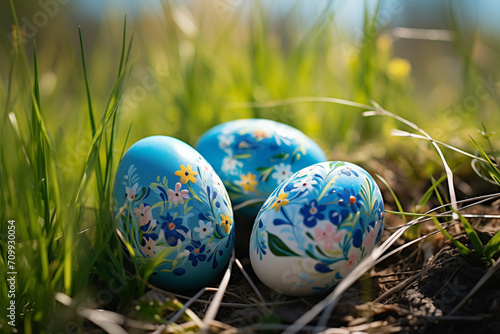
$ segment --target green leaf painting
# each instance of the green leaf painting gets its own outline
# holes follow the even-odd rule
[[[292,250],[277,236],[269,232],[267,232],[268,236],[268,241],[269,247],[272,253],[277,256],[297,256],[299,255]]]

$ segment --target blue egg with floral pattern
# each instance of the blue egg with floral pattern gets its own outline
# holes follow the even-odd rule
[[[265,200],[278,185],[297,171],[312,164],[327,161],[325,154],[315,142],[300,131],[288,125],[271,120],[263,119],[239,119],[220,124],[210,129],[201,136],[196,147],[199,152],[208,160],[223,181],[235,206],[246,201],[256,203],[248,206],[247,212],[255,214]]]
[[[379,244],[382,236],[384,221],[384,204],[380,190],[372,177],[362,168],[352,163],[336,161],[315,164],[299,171],[279,185],[264,203],[257,216],[250,236],[250,258],[252,266],[259,279],[269,287],[283,294],[294,296],[309,296],[329,290],[351,271],[355,266]]]
[[[223,270],[229,261],[234,244],[234,233],[233,214],[230,199],[222,182],[209,163],[192,147],[177,139],[165,136],[151,136],[138,141],[130,147],[119,164],[116,175],[113,192],[114,200],[114,211],[118,232],[135,262],[142,266],[154,259],[158,264],[150,278],[152,284],[169,291],[186,291],[204,287]]]

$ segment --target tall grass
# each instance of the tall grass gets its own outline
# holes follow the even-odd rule
[[[89,87],[82,35],[80,34],[83,89],[87,91],[90,145],[79,166],[72,171],[72,182],[68,182],[60,171],[60,163],[55,146],[59,145],[46,125],[46,110],[41,99],[36,47],[33,54],[31,67],[25,47],[19,40],[14,44],[11,53],[9,78],[2,125],[1,166],[0,170],[4,188],[1,192],[2,207],[1,218],[2,236],[0,240],[3,261],[6,255],[7,245],[6,233],[8,220],[15,220],[16,232],[16,321],[17,327],[27,333],[40,333],[61,330],[74,321],[81,323],[80,319],[72,319],[72,315],[53,316],[60,313],[53,296],[59,291],[83,300],[87,299],[94,303],[101,302],[93,289],[113,279],[130,285],[129,290],[134,290],[137,284],[126,280],[122,252],[114,228],[111,210],[112,202],[111,194],[114,166],[117,158],[115,140],[118,127],[118,108],[128,67],[125,28],[123,34],[123,46],[120,54],[117,78],[101,116],[97,118]],[[1,280],[1,306],[4,311],[12,298],[7,298],[6,273]],[[124,286],[121,297],[131,298]],[[21,33],[17,23],[14,28],[14,34]],[[1,325],[10,328],[5,320]]]
[[[298,102],[257,108],[251,103],[305,97],[335,97],[367,104],[372,100],[431,131],[442,126],[436,120],[443,115],[434,102],[419,100],[414,91],[414,78],[408,62],[394,57],[395,41],[377,19],[381,9],[364,13],[361,39],[354,40],[338,28],[335,4],[328,4],[315,21],[302,21],[298,9],[274,19],[259,2],[251,2],[248,13],[237,9],[223,21],[217,16],[208,2],[199,13],[191,15],[191,9],[180,2],[165,1],[162,14],[123,25],[111,19],[100,27],[97,39],[86,45],[85,31],[74,26],[64,27],[74,32],[75,40],[62,33],[60,43],[66,45],[59,54],[43,43],[22,44],[14,4],[11,0],[12,16],[16,21],[12,31],[15,38],[8,52],[9,58],[0,60],[3,69],[0,93],[0,268],[0,311],[8,306],[6,278],[7,220],[15,220],[17,236],[16,257],[17,284],[16,299],[18,328],[27,333],[59,332],[85,323],[76,310],[58,304],[54,298],[59,291],[70,296],[80,305],[124,311],[144,290],[144,283],[132,276],[134,272],[123,253],[113,225],[111,188],[117,163],[129,144],[142,137],[155,134],[173,135],[194,145],[199,135],[214,124],[241,117],[266,117],[298,127],[319,142],[331,159],[364,162],[374,159],[388,164],[416,182],[428,178],[428,170],[441,175],[440,161],[429,143],[395,140],[390,136],[391,120],[362,117],[361,108],[318,102]],[[435,139],[466,145],[467,134],[476,131],[476,124],[458,112],[462,127]],[[472,51],[457,44],[455,57],[465,59],[466,78],[477,78]],[[498,109],[494,92],[477,107]],[[461,103],[475,91],[473,86],[457,96],[455,103]],[[446,153],[453,166],[461,165],[463,157]],[[0,328],[10,329],[1,311]],[[492,113],[491,124],[498,123],[499,113]],[[460,22],[454,16],[452,28],[459,30]],[[58,79],[54,87],[47,83],[52,76]]]

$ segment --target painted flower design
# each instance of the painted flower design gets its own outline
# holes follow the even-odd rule
[[[210,169],[211,167],[207,161],[201,156],[198,156],[198,159],[201,166],[206,172],[210,173]]]
[[[331,251],[339,247],[339,244],[344,236],[344,234],[342,231],[338,231],[336,226],[328,223],[323,230],[319,227],[315,229],[315,239],[320,242],[323,242],[326,250]]]
[[[236,174],[238,169],[239,168],[243,166],[243,163],[229,156],[228,156],[224,158],[223,157],[221,169],[224,173],[232,174]]]
[[[344,209],[340,211],[334,210],[330,211],[329,215],[329,219],[333,224],[337,226],[339,225],[347,219],[349,215],[349,211],[346,209]]]
[[[339,203],[340,205],[345,207],[349,207],[353,213],[356,213],[361,206],[362,200],[363,202],[362,198],[359,193],[358,195],[353,189],[344,188],[343,191],[338,191],[336,192],[338,197],[339,197]]]
[[[370,213],[372,217],[377,217],[377,220],[384,220],[385,212],[383,201],[375,200],[375,202]]]
[[[342,266],[341,269],[341,273],[344,278],[359,262],[360,258],[360,253],[356,251],[352,251],[349,255],[345,262]]]
[[[290,265],[279,273],[283,283],[279,288],[298,295],[326,290],[330,288],[353,270],[363,257],[370,252],[378,242],[383,228],[383,206],[379,205],[382,200],[381,195],[374,181],[364,171],[346,162],[327,162],[316,164],[301,170],[278,187],[258,214],[251,237],[252,244],[250,249],[251,261],[263,260],[269,253],[278,258],[290,257]],[[306,260],[312,260],[312,267],[304,266]],[[300,257],[294,270],[294,257]],[[304,224],[295,224],[301,220]],[[270,169],[269,176],[275,169]],[[286,208],[280,208],[288,203]]]
[[[178,240],[185,241],[186,235],[189,230],[187,227],[182,225],[183,221],[180,217],[174,218],[168,211],[165,215],[159,217],[163,220],[161,227],[164,232],[164,236],[167,243],[171,246],[177,246]]]
[[[217,137],[219,141],[219,147],[224,150],[231,145],[234,141],[234,135],[231,135],[222,133]]]
[[[189,181],[193,182],[191,183],[196,183],[196,181],[195,176],[198,175],[198,172],[192,170],[192,169],[191,165],[181,165],[179,170],[173,174],[180,177],[180,183],[185,184]]]
[[[375,232],[375,228],[371,228],[369,232],[366,234],[365,235],[362,243],[363,247],[369,246],[373,245],[374,240],[376,236]]]
[[[145,255],[149,257],[155,256],[153,255],[157,252],[155,252],[154,248],[156,248],[156,242],[152,239],[150,239],[146,241],[144,246],[141,245],[141,250],[143,253]]]
[[[237,138],[235,148],[237,153],[247,152],[253,150],[257,150],[261,148],[261,147],[250,134],[246,134]]]
[[[293,185],[293,192],[298,192],[302,193],[307,191],[308,192],[313,190],[313,186],[319,183],[315,179],[314,181],[312,176],[309,176],[298,182]]]
[[[272,177],[277,180],[278,185],[279,184],[292,175],[291,168],[292,166],[289,164],[281,163],[279,164],[274,166],[275,171],[271,174]]]
[[[199,223],[199,227],[195,227],[194,230],[195,232],[199,233],[199,235],[200,239],[204,239],[208,236],[212,235],[213,231],[212,222],[208,222],[206,223],[202,220],[200,220]]]
[[[181,190],[182,185],[180,184],[182,183],[177,182],[175,186],[175,190],[169,189],[168,190],[168,195],[169,201],[170,201],[176,204],[184,204],[184,199],[188,199],[189,197],[189,191],[185,189]]]
[[[314,227],[317,223],[318,218],[320,220],[325,218],[323,212],[327,206],[323,205],[318,205],[317,201],[315,200],[311,200],[309,204],[305,204],[300,210],[300,212],[304,217],[304,224],[308,227]]]
[[[140,245],[142,253],[148,257],[152,257],[161,249],[160,247],[156,245],[156,240],[158,240],[158,235],[154,234],[147,234],[149,235],[144,235],[143,240],[143,244]]]
[[[168,266],[166,271],[156,270],[155,275],[162,277],[188,275],[185,265],[201,267],[200,263],[216,269],[227,258],[227,254],[234,242],[233,227],[234,223],[231,211],[231,203],[221,180],[202,156],[196,155],[196,161],[177,165],[179,168],[173,170],[175,176],[156,175],[147,184],[139,182],[139,175],[134,173],[135,167],[131,165],[120,190],[122,203],[117,203],[119,209],[123,208],[127,211],[119,216],[119,230],[136,252],[148,260],[157,255],[166,247],[172,248],[163,259],[158,259],[162,265]]]
[[[149,232],[154,230],[156,228],[157,224],[156,220],[154,219],[150,221],[149,221],[144,225],[140,226],[140,230],[144,232]],[[145,233],[144,236],[148,235]],[[151,234],[150,232],[149,234]],[[153,233],[154,235],[154,232]]]
[[[203,262],[206,258],[206,254],[204,254],[204,252],[206,248],[206,246],[199,241],[195,240],[191,240],[191,245],[186,246],[186,250],[190,252],[188,258],[189,261],[191,261],[193,267],[196,267],[199,262]]]
[[[266,138],[270,138],[270,136],[268,132],[265,128],[261,128],[263,129],[256,129],[253,133],[253,135],[258,141]]]
[[[286,126],[282,125],[270,125],[268,127],[271,132],[275,132],[273,136],[275,140],[276,146],[280,146],[283,144],[289,146],[290,146],[292,142],[289,137],[291,136],[287,133],[287,131]]]
[[[356,228],[352,234],[352,246],[356,248],[360,248],[362,246],[363,242],[363,232],[362,230],[358,228],[357,230]]]
[[[151,207],[148,205],[145,206],[142,202],[139,207],[134,207],[133,212],[135,216],[135,218],[139,218],[140,226],[144,226],[148,224],[153,218],[151,210]]]
[[[226,215],[222,214],[220,215],[221,219],[221,226],[226,234],[229,234],[232,224],[232,219],[229,214],[228,212]]]
[[[340,170],[339,173],[339,174],[341,173],[349,177],[353,175],[356,177],[359,177],[359,174],[355,170],[348,166],[346,166]]]
[[[313,167],[308,167],[310,168],[305,168],[299,171],[297,174],[298,177],[303,176],[308,176],[312,174],[317,168]]]
[[[253,248],[259,256],[261,260],[263,255],[267,254],[266,249],[268,248],[267,246],[265,234],[265,226],[262,220],[258,219],[256,222],[256,226],[253,228],[251,237],[254,238]]]
[[[179,260],[183,260],[182,259],[189,256],[190,252],[189,250],[184,249],[184,251],[178,253],[175,259]]]
[[[275,209],[275,213],[276,211],[277,213],[282,206],[286,206],[289,202],[288,198],[287,200],[288,194],[284,193],[280,193],[278,197],[272,205],[271,205],[270,209]]]
[[[136,198],[138,186],[138,183],[135,183],[131,188],[127,186],[126,187],[126,194],[127,198],[129,201],[133,201]]]
[[[314,283],[314,277],[309,274],[314,272],[314,266],[316,261],[315,261],[310,258],[303,258],[300,262],[293,264],[290,268],[286,273],[287,278],[295,280],[295,287],[303,287]]]
[[[255,191],[255,186],[257,186],[258,182],[256,179],[256,175],[251,173],[251,172],[246,173],[248,174],[242,174],[240,180],[234,182],[236,183],[236,184],[242,188],[243,188],[244,193],[252,192]]]

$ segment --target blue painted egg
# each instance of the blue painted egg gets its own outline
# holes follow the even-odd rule
[[[150,278],[151,283],[168,291],[183,291],[197,289],[206,285],[222,271],[229,260],[234,244],[234,228],[232,207],[224,185],[209,163],[192,147],[177,139],[165,136],[153,136],[142,139],[131,146],[119,164],[114,182],[114,211],[117,222],[117,227],[135,261],[142,265],[159,258],[159,264]]]
[[[293,296],[310,296],[328,290],[334,286],[354,268],[358,262],[373,250],[379,243],[383,232],[384,216],[383,198],[377,185],[371,176],[362,168],[354,164],[346,162],[323,162],[300,170],[281,184],[264,203],[258,214],[251,233],[250,246],[250,260],[255,273],[267,286],[281,293]]]
[[[323,151],[315,142],[300,131],[290,126],[275,121],[263,119],[240,119],[218,125],[209,130],[201,136],[196,147],[199,152],[208,160],[223,181],[234,205],[251,200],[257,202],[249,212],[256,214],[261,205],[276,187],[295,172],[310,165],[328,160]]]

